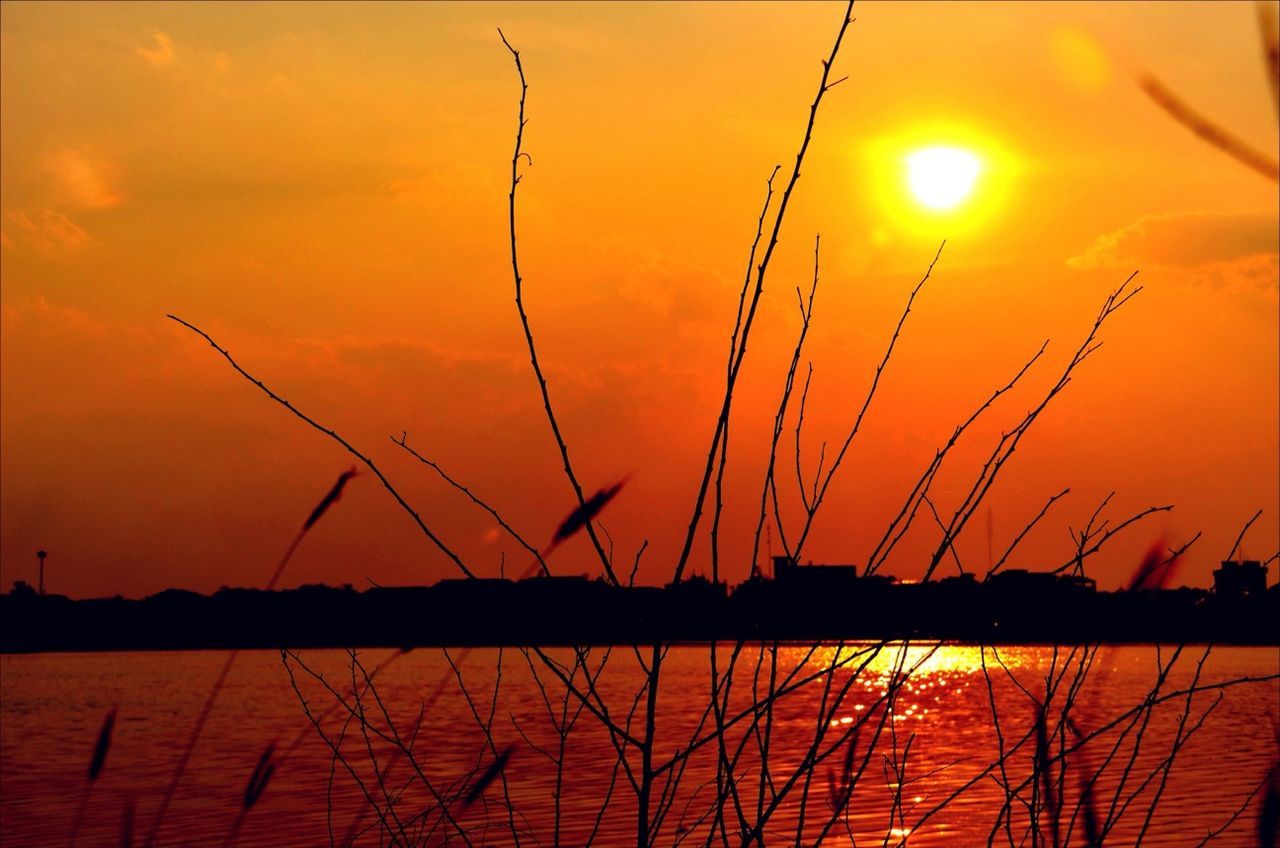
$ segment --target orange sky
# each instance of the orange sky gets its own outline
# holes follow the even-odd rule
[[[35,549],[48,549],[48,587],[75,597],[262,584],[309,510],[351,460],[340,447],[288,416],[163,314],[173,311],[210,332],[257,376],[370,454],[429,523],[481,575],[523,571],[527,558],[488,519],[387,440],[402,433],[541,544],[572,505],[523,347],[507,257],[506,198],[518,84],[497,26],[521,49],[530,83],[519,221],[527,304],[566,438],[588,489],[635,475],[603,517],[626,569],[646,538],[641,582],[669,579],[714,421],[737,292],[768,171],[791,162],[842,5],[698,4],[433,5],[5,4],[0,12],[0,196],[3,333],[0,339],[0,581],[35,580]],[[968,436],[933,491],[939,510],[954,510],[990,446],[1054,380],[1108,292],[1135,269],[1145,289],[1104,330],[1105,344],[1030,432],[989,496],[991,545],[998,554],[1052,493],[1071,487],[1010,563],[1043,569],[1070,559],[1070,536],[1110,491],[1113,523],[1150,505],[1177,505],[1112,540],[1091,569],[1103,587],[1120,584],[1155,538],[1178,544],[1202,529],[1179,579],[1203,586],[1248,516],[1263,508],[1244,550],[1264,559],[1280,546],[1276,185],[1201,142],[1153,105],[1133,81],[1147,70],[1256,147],[1275,152],[1276,130],[1252,3],[859,3],[823,110],[769,279],[736,407],[723,544],[727,579],[744,579],[772,416],[798,325],[793,287],[809,283],[814,233],[822,232],[822,278],[808,352],[814,368],[803,461],[811,474],[822,439],[839,441],[857,409],[901,307],[944,236],[951,241],[908,321],[875,403],[820,516],[805,558],[861,563],[951,428],[1049,338],[1046,360]],[[282,583],[414,584],[457,574],[367,473],[309,537]],[[914,145],[949,142],[977,150],[986,166],[971,200],[949,213],[927,213],[908,196],[898,162]],[[888,567],[900,577],[917,576],[939,533],[925,514]],[[988,563],[987,511],[957,545],[967,567]],[[551,561],[558,573],[595,572],[584,540],[573,541]],[[691,564],[707,569],[705,533]]]

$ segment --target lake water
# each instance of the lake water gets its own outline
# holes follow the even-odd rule
[[[1098,735],[1050,769],[1061,844],[1083,845],[1082,778],[1098,771],[1092,806],[1114,845],[1191,846],[1226,825],[1210,845],[1251,846],[1261,794],[1255,794],[1276,758],[1277,648],[1186,648],[1160,682],[1175,649],[1151,647],[1100,648],[1083,683],[1076,677],[1081,653],[1050,647],[889,646],[779,647],[774,680],[797,684],[760,721],[739,720],[723,736],[738,779],[737,803],[722,805],[732,844],[739,845],[737,804],[752,824],[767,810],[764,844],[814,844],[832,817],[822,845],[1031,845],[1029,809],[1045,807],[1044,784],[1033,776],[1036,704],[1056,682],[1045,744],[1051,756],[1077,737],[1054,718],[1069,697],[1077,732]],[[299,659],[325,683],[275,650],[240,653],[160,829],[160,845],[225,845],[236,826],[247,781],[266,744],[275,742],[277,768],[259,802],[242,817],[237,844],[261,846],[364,845],[583,845],[636,845],[637,793],[618,764],[617,744],[590,710],[581,710],[561,753],[555,726],[576,710],[549,664],[571,673],[574,652],[552,648],[542,657],[513,649],[452,651],[471,703],[443,651],[424,649],[401,655],[382,649],[357,651],[302,651]],[[0,843],[7,846],[65,845],[81,806],[80,845],[119,845],[127,811],[134,810],[134,844],[142,844],[196,715],[227,656],[225,652],[12,655],[0,656]],[[715,810],[717,745],[709,729],[709,647],[672,647],[663,660],[656,710],[653,764],[680,757],[655,783],[650,809],[666,811],[652,844],[703,845]],[[573,685],[600,711],[637,739],[645,734],[643,686],[649,654],[616,647],[589,691],[579,667]],[[737,660],[726,715],[739,715],[768,685],[773,655],[749,645]],[[104,769],[88,794],[86,772],[103,717],[114,705],[119,715]],[[343,709],[330,709],[337,693],[353,706],[364,674],[389,659],[361,703],[368,732]],[[499,752],[512,750],[505,769],[470,806],[463,798]],[[830,756],[814,768],[802,767],[819,727]],[[1267,679],[1185,694],[1201,660],[1200,687],[1251,677]],[[300,696],[341,754],[338,759],[308,720]],[[846,804],[841,795],[847,760],[857,777]],[[769,774],[760,795],[760,747],[767,742]],[[1044,814],[1037,839],[1051,846],[1053,829]],[[1157,686],[1163,702],[1133,713]],[[639,778],[642,758],[630,749],[626,765]],[[1008,785],[1016,792],[1011,816],[1003,816]],[[414,761],[396,753],[392,726]],[[478,728],[491,717],[492,750]],[[723,647],[716,656],[722,672],[731,654]],[[606,652],[590,652],[592,674]]]

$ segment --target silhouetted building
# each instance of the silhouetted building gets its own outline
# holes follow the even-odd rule
[[[433,588],[442,593],[464,593],[469,595],[483,593],[505,593],[511,591],[515,586],[514,582],[505,578],[481,578],[466,577],[462,578],[448,578],[438,581]]]
[[[727,597],[728,587],[724,582],[717,581],[713,582],[704,576],[695,574],[678,583],[668,583],[663,590],[670,595],[693,600],[700,600],[712,603],[721,601]]]
[[[556,575],[539,573],[521,580],[519,585],[525,590],[538,590],[551,591],[562,590],[571,592],[580,591],[592,582],[586,574],[568,575]],[[470,581],[463,579],[464,583]]]
[[[557,606],[567,609],[580,608],[584,605],[596,603],[611,591],[611,587],[605,582],[591,579],[584,575],[557,575],[539,574],[522,580],[516,585],[516,596],[523,602],[536,604],[540,607]]]
[[[937,581],[940,587],[953,591],[972,591],[977,589],[977,580],[975,575],[970,572],[966,573],[950,576]]]
[[[1238,561],[1229,560],[1221,562],[1221,567],[1214,572],[1215,584],[1215,592],[1222,597],[1242,597],[1256,595],[1261,596],[1266,590],[1266,568],[1257,560]]]
[[[773,577],[777,583],[814,588],[822,587],[839,588],[848,588],[858,579],[857,565],[799,565],[792,556],[773,556]]]
[[[1092,592],[1096,589],[1095,581],[1091,578],[1075,575],[1056,574],[1052,572],[1035,572],[1019,569],[1007,569],[990,576],[985,581],[994,591],[1017,593],[1051,593],[1069,590]]]

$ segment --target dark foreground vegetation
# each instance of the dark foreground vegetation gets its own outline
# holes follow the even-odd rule
[[[352,589],[313,585],[285,591],[222,589],[210,597],[174,588],[141,600],[115,598],[74,601],[60,596],[39,596],[22,584],[0,599],[0,649],[5,651],[126,650],[288,647],[606,645],[749,640],[820,641],[923,638],[988,643],[1151,643],[1280,644],[1280,590],[1149,589],[1096,592],[1090,581],[1044,573],[1005,570],[980,582],[970,575],[908,585],[883,577],[856,577],[840,567],[800,567],[774,580],[754,578],[732,589],[697,577],[664,587],[623,587],[581,577],[446,580],[430,587]]]

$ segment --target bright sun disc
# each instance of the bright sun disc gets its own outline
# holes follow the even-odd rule
[[[972,191],[981,168],[979,160],[972,152],[953,147],[935,146],[913,152],[906,158],[908,182],[912,193],[921,204],[934,210],[946,210],[954,207],[967,198]]]

